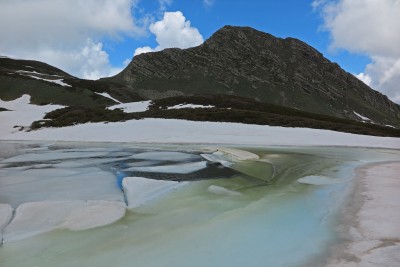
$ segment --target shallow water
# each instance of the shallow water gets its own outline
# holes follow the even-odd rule
[[[15,207],[29,201],[58,200],[89,200],[93,199],[127,201],[121,188],[124,177],[133,176],[189,182],[178,188],[156,196],[152,195],[140,206],[128,211],[125,217],[114,224],[83,231],[56,230],[16,242],[5,242],[0,249],[0,266],[219,266],[316,266],[324,262],[331,246],[340,241],[335,231],[339,219],[339,211],[345,200],[346,189],[350,187],[355,167],[371,162],[398,160],[400,152],[395,150],[352,148],[294,148],[264,147],[240,148],[257,154],[261,158],[256,161],[230,162],[229,167],[210,162],[204,169],[194,169],[188,173],[188,167],[205,160],[199,154],[208,152],[198,145],[148,145],[84,143],[40,143],[30,142],[20,143],[0,142],[0,203],[7,203]],[[299,183],[297,179],[308,176],[323,176],[335,181],[331,184],[315,185]],[[237,194],[216,193],[209,186],[220,186]],[[148,172],[125,169],[141,167]],[[171,166],[176,166],[177,170],[174,174]],[[163,172],[167,165],[168,173]],[[179,169],[180,163],[185,169]]]

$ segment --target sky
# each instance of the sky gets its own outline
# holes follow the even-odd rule
[[[391,100],[400,103],[400,15],[400,0],[208,0],[0,0],[0,55],[24,59],[40,60],[62,69],[80,78],[93,79],[115,75],[130,63],[134,55],[151,51],[157,51],[170,47],[188,48],[199,45],[224,25],[249,26],[282,38],[291,37],[297,38],[309,44],[321,52],[328,58],[372,87],[388,96]]]

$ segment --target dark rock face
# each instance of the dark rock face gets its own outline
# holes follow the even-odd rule
[[[319,52],[302,41],[292,38],[281,39],[248,27],[239,27],[225,26],[214,34],[202,45],[188,49],[168,49],[158,52],[143,54],[135,57],[126,69],[116,76],[102,80],[118,83],[124,86],[129,92],[134,93],[145,99],[156,99],[173,96],[188,95],[220,94],[242,96],[266,103],[276,104],[311,112],[345,118],[361,120],[354,112],[370,119],[376,124],[400,126],[400,106],[392,102],[385,96],[373,90],[355,77],[342,69],[338,64],[330,62]]]

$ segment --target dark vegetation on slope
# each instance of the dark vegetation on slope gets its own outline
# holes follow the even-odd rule
[[[10,110],[0,107],[0,112],[3,111],[8,111]]]
[[[251,124],[292,127],[302,127],[331,130],[365,135],[386,136],[400,137],[400,130],[368,123],[364,123],[346,119],[342,119],[324,115],[315,114],[276,105],[266,105],[250,99],[239,97],[231,97],[215,95],[203,95],[205,96],[186,97],[176,97],[154,100],[148,111],[136,113],[125,113],[120,110],[105,110],[101,108],[92,108],[72,107],[56,110],[47,114],[45,120],[34,122],[31,128],[36,129],[43,127],[60,127],[89,122],[109,122],[124,121],[133,119],[152,118],[181,119],[197,121],[232,122]],[[169,107],[180,104],[214,105],[214,108],[200,108],[166,109]]]
[[[31,95],[31,103],[39,105],[56,104],[68,106],[89,107],[105,107],[109,105],[115,104],[115,102],[103,96],[96,94],[95,91],[100,93],[107,92],[112,96],[122,101],[139,101],[143,99],[135,93],[126,91],[122,85],[111,82],[96,81],[80,79],[72,76],[57,68],[41,62],[29,60],[19,60],[7,58],[0,58],[0,99],[7,101],[13,100],[18,98],[25,94]],[[62,79],[62,81],[71,86],[64,86],[41,79],[54,80]]]

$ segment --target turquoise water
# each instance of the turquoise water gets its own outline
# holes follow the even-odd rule
[[[296,148],[254,147],[241,149],[253,152],[260,156],[260,161],[233,162],[228,172],[222,166],[213,178],[211,174],[216,167],[193,173],[188,184],[154,201],[129,211],[123,219],[111,225],[83,231],[58,230],[16,242],[4,244],[0,249],[0,266],[172,266],[321,266],[328,255],[330,246],[340,241],[335,231],[340,219],[339,212],[343,207],[356,167],[367,163],[399,159],[400,152],[394,150],[351,148]],[[198,160],[202,146],[175,145],[154,146],[122,144],[84,144],[58,143],[43,149],[43,154],[50,150],[62,154],[79,148],[82,153],[93,153],[93,149],[107,152],[95,158],[80,158],[79,163],[87,161],[89,165],[109,158],[110,153],[121,156],[120,164],[137,164],[128,160],[130,154],[140,153],[144,150],[181,151],[193,155],[188,161]],[[313,185],[298,183],[297,179],[309,175],[319,175],[331,178],[337,183],[325,185]],[[242,194],[238,195],[213,194],[209,189],[213,184]],[[73,159],[62,159],[57,161],[48,160],[48,168],[53,169],[61,162],[70,166],[78,166]],[[26,161],[12,166],[2,163],[2,175],[9,173],[11,168],[32,166],[32,162]],[[105,173],[114,163],[107,162],[100,166]],[[20,147],[16,153],[26,152],[26,147]],[[171,160],[160,162],[158,158],[157,164],[170,164]],[[81,165],[70,169],[87,169]],[[0,188],[0,200],[7,201],[2,195]],[[12,156],[8,153],[3,158]],[[31,143],[30,148],[37,146]],[[206,179],[201,179],[203,173]]]

